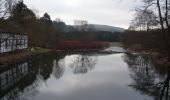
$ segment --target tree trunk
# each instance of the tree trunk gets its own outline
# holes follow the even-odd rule
[[[170,26],[169,28],[168,16],[168,0],[166,0],[165,4],[166,6],[165,10],[166,8],[165,14],[165,18],[166,24],[168,31],[169,31]]]
[[[164,26],[164,22],[163,21],[161,9],[160,4],[160,0],[157,0],[157,4],[158,10],[160,21],[162,31],[162,35],[163,34],[166,41],[166,43],[168,47],[169,50],[170,48],[170,43],[169,36],[165,30]]]
[[[158,12],[159,14],[160,22],[163,34],[164,32],[165,34],[165,31],[163,21],[161,10],[160,5],[160,1],[158,0],[157,1]]]
[[[167,29],[168,29],[169,38],[170,38],[170,26],[168,21],[168,13],[169,13],[169,8],[168,7],[170,7],[170,1],[168,2],[168,0],[166,0],[166,24],[167,24]],[[169,6],[168,6],[169,5]]]

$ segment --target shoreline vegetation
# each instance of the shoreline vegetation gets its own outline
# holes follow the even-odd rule
[[[149,32],[143,31],[126,31],[122,37],[123,37],[122,40],[121,40],[124,45],[124,49],[125,47],[128,51],[129,52],[135,52],[145,54],[149,56],[155,64],[156,65],[165,68],[169,69],[170,67],[170,55],[168,47],[164,38],[162,35],[161,30],[155,30],[153,31],[147,31]]]
[[[23,62],[29,60],[34,59],[32,58],[50,54],[52,53],[65,52],[71,53],[72,52],[91,52],[98,51],[105,48],[110,46],[110,42],[91,41],[60,41],[58,45],[57,45],[55,49],[53,48],[54,49],[49,49],[38,47],[34,47],[26,49],[21,51],[17,51],[9,53],[3,54],[0,55],[0,64],[1,68],[10,66],[11,65],[15,65],[15,64]]]
[[[70,41],[59,41],[55,47],[54,46],[55,50],[67,51],[78,50],[78,51],[81,50],[79,51],[84,50],[95,49],[93,50],[98,49],[102,49],[106,47],[109,47],[110,46],[110,42],[106,42],[96,41],[83,41],[74,40]]]
[[[53,51],[51,51],[51,50],[43,48],[37,47],[33,47],[35,48],[29,48],[24,50],[11,52],[9,53],[1,54],[0,57],[0,64],[1,68],[7,67],[11,65],[13,65],[24,62],[25,61],[33,59],[33,58],[38,56],[47,54]]]
[[[115,32],[99,31],[95,30],[94,26],[88,27],[88,21],[84,20],[76,20],[73,26],[68,25],[59,18],[52,20],[50,15],[46,11],[43,16],[38,16],[34,11],[27,7],[23,0],[19,0],[15,2],[4,2],[2,1],[0,7],[4,8],[4,12],[0,13],[0,20],[0,29],[11,32],[21,33],[25,33],[29,38],[28,44],[30,48],[24,52],[24,51],[19,54],[15,53],[10,55],[6,59],[3,57],[0,58],[0,65],[2,61],[3,62],[16,62],[16,59],[20,59],[23,60],[24,56],[30,56],[38,54],[44,54],[53,51],[60,50],[69,52],[70,51],[77,51],[90,50],[94,49],[94,50],[109,46],[108,43],[111,42],[116,42],[120,41],[129,52],[138,52],[143,53],[150,54],[157,64],[162,66],[166,66],[170,68],[170,36],[170,12],[169,14],[170,5],[169,1],[165,0],[168,2],[157,0],[143,0],[142,6],[138,6],[135,12],[134,18],[131,23],[127,31],[123,32]],[[158,11],[154,9],[157,7]],[[108,40],[109,42],[103,42]],[[42,49],[47,48],[49,49]],[[16,0],[11,0],[14,1]]]
[[[101,50],[110,46],[116,46],[125,48],[127,51],[127,53],[136,53],[148,55],[152,60],[155,64],[155,65],[160,66],[164,68],[169,68],[170,64],[169,57],[166,52],[166,51],[159,49],[161,48],[157,48],[149,47],[151,48],[146,48],[144,44],[140,43],[137,43],[141,40],[139,39],[135,40],[134,39],[132,43],[131,43],[123,41],[119,43],[120,42],[110,42],[92,41],[71,41],[59,41],[55,49],[54,48],[50,49],[38,47],[31,47],[27,49],[19,51],[3,54],[0,55],[0,64],[1,68],[9,66],[15,64],[23,62],[28,60],[32,60],[33,58],[54,53],[54,54],[57,53],[61,52],[68,53],[87,52],[97,52]],[[142,39],[141,36],[140,38]]]
[[[133,46],[137,46],[137,44],[133,44],[135,45],[132,45],[132,47],[128,47],[127,50],[128,53],[137,53],[146,55],[150,57],[154,64],[155,65],[160,67],[163,68],[169,69],[170,67],[170,63],[169,56],[165,53],[161,52],[157,50],[149,49],[151,50],[145,49],[139,49],[138,47],[138,49]]]

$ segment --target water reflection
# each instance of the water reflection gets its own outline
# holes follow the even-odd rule
[[[22,64],[11,66],[7,69],[5,69],[1,72],[0,73],[0,100],[25,100],[29,99],[34,95],[38,94],[38,92],[36,89],[36,87],[40,86],[40,83],[44,82],[50,77],[51,73],[58,78],[62,76],[63,72],[63,70],[61,70],[60,66],[57,66],[57,63],[59,59],[63,58],[63,56],[47,56],[49,57],[38,58],[35,60],[28,62],[26,62]]]
[[[133,100],[142,100],[146,99],[146,95],[151,100],[169,100],[170,96],[169,89],[170,73],[167,69],[163,69],[154,65],[148,56],[143,55],[123,54],[113,54],[109,55],[99,54],[81,54],[73,55],[57,54],[55,55],[47,55],[44,57],[39,57],[31,61],[25,62],[21,64],[13,66],[10,68],[5,69],[1,69],[0,74],[0,100],[45,100],[49,99],[56,100],[56,99],[63,100],[108,100],[126,100],[124,99]],[[141,94],[136,93],[137,90]],[[92,73],[88,71],[93,70]],[[122,60],[122,55],[124,55]]]
[[[12,66],[12,68],[7,69],[0,73],[0,98],[1,96],[0,100],[21,100],[17,98],[21,96],[19,95],[23,93],[22,92],[25,87],[24,85],[26,85],[21,82],[23,82],[26,77],[27,79],[28,73],[29,75],[28,63],[22,63],[24,64],[20,64],[16,66]]]
[[[159,71],[162,70],[169,70],[167,69],[159,69],[155,67],[151,61],[148,56],[143,55],[139,55],[127,54],[124,57],[124,61],[128,64],[130,72],[131,72],[130,75],[133,80],[133,81],[129,86],[136,90],[141,92],[141,94],[144,94],[152,97],[153,99],[154,100],[170,100],[169,86],[170,76],[170,72],[168,71]],[[167,72],[163,74],[158,72]]]
[[[64,69],[65,65],[64,59],[62,59],[58,61],[56,59],[54,62],[53,71],[52,75],[53,73],[53,76],[57,79],[59,79],[63,76],[64,72],[65,67]]]
[[[6,69],[0,69],[4,71],[1,71],[0,74],[0,100],[30,100],[31,98],[32,97],[38,94],[40,92],[36,89],[39,87],[48,80],[51,76],[51,75],[56,78],[54,79],[59,79],[64,75],[65,67],[65,59],[66,55],[60,55],[50,55],[43,57],[38,58],[31,61],[22,63],[22,64],[12,66],[8,66],[10,67]],[[72,72],[77,73],[86,73],[89,71],[87,70],[92,70],[95,66],[96,61],[96,57],[92,57],[92,56],[85,54],[81,54],[83,55],[78,55],[74,60],[74,62],[70,64],[70,66],[74,71]]]
[[[0,74],[0,89],[3,90],[4,90],[8,88],[12,85],[19,81],[20,80],[25,76],[28,74],[28,63],[25,63],[21,64],[13,68],[9,69],[5,71]]]
[[[73,71],[75,74],[86,73],[90,70],[94,69],[97,59],[96,56],[92,56],[84,54],[80,55],[79,54],[70,65],[70,66],[73,70]]]

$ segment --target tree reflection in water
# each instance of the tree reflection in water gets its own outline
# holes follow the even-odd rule
[[[52,73],[55,78],[58,79],[62,77],[64,73],[64,69],[65,65],[64,66],[65,63],[63,59],[62,59],[58,61],[56,60],[54,61],[53,72]]]
[[[64,69],[63,68],[62,64],[60,64],[63,61],[57,62],[64,57],[62,55],[61,57],[57,55],[57,57],[55,56],[50,56],[49,54],[49,56],[41,58],[36,59],[32,61],[27,62],[20,65],[12,66],[7,69],[3,70],[5,71],[0,72],[0,100],[31,100],[31,97],[38,94],[40,92],[37,90],[37,86],[38,87],[48,79],[52,73],[57,79],[61,77],[63,74]],[[8,75],[4,74],[6,73],[10,73]],[[10,84],[9,82],[10,79]],[[7,80],[9,81],[6,81]],[[6,88],[3,88],[4,87]]]
[[[86,73],[90,70],[94,69],[95,65],[97,61],[97,57],[93,56],[95,55],[92,56],[84,54],[80,55],[78,55],[73,62],[73,63],[70,64],[70,66],[73,70],[73,71],[75,74]]]
[[[133,80],[133,81],[129,86],[136,90],[141,92],[141,94],[144,94],[153,97],[153,100],[170,100],[169,85],[170,77],[170,73],[169,71],[165,71],[163,72],[167,72],[163,75],[157,72],[161,72],[158,70],[163,70],[163,69],[159,69],[154,66],[151,61],[149,57],[148,56],[140,55],[126,54],[124,57],[124,61],[128,64],[129,68],[129,69],[131,73],[130,75]],[[166,70],[168,70],[169,69],[164,69]]]
[[[41,57],[25,63],[24,64],[23,68],[18,65],[16,65],[16,67],[11,66],[10,68],[1,72],[0,73],[0,100],[30,100],[31,98],[32,97],[38,94],[40,92],[37,90],[37,86],[38,87],[45,83],[46,85],[46,80],[52,75],[57,79],[61,78],[63,76],[65,67],[65,63],[63,57],[64,59],[65,55],[59,55],[53,56],[49,55],[46,57]],[[90,70],[93,69],[96,63],[96,57],[94,57],[87,55],[79,55],[71,65],[71,69],[72,67],[74,69],[74,73],[87,73],[89,69]],[[6,80],[6,77],[8,81],[10,79],[11,82],[7,82],[10,84],[1,84],[4,83]],[[3,75],[3,73],[5,73],[7,72],[11,75]],[[13,76],[16,78],[11,78],[11,76]],[[21,67],[23,71],[19,71],[21,70]],[[3,77],[5,80],[5,81],[3,81]],[[3,87],[7,87],[5,88],[3,90]],[[17,75],[14,74],[18,73],[17,74]]]

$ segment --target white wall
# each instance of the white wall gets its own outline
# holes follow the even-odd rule
[[[17,50],[24,49],[28,48],[28,37],[25,35],[21,35],[9,33],[0,33],[0,42],[1,40],[0,44],[1,42],[0,47],[0,53],[10,52],[13,51]],[[5,42],[2,41],[6,40],[5,41]]]

